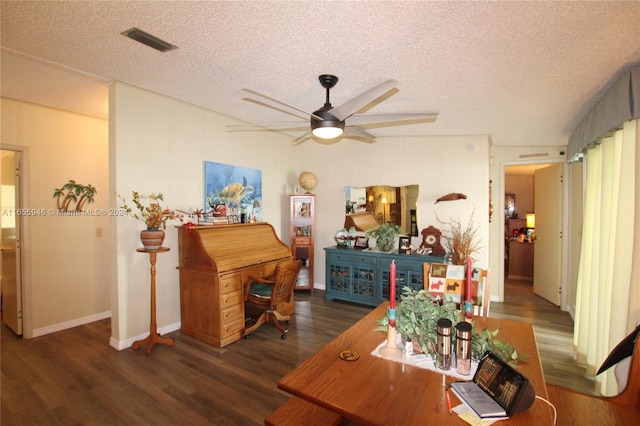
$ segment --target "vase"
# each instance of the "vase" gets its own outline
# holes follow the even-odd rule
[[[142,230],[140,234],[141,241],[145,249],[150,250],[156,250],[162,247],[165,236],[164,230],[158,230],[160,229],[152,230],[148,229],[146,230]]]

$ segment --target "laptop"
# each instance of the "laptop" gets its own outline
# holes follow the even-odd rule
[[[525,411],[532,405],[535,399],[535,392],[528,379],[503,361],[494,353],[487,351],[482,357],[472,381],[458,382],[451,383],[451,389],[461,401],[481,418],[503,418],[510,417],[520,412]]]

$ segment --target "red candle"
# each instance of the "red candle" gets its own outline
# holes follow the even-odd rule
[[[395,309],[396,294],[396,268],[395,261],[394,259],[391,263],[390,268],[390,307],[391,309]]]
[[[466,284],[466,301],[470,303],[472,299],[471,294],[471,287],[472,265],[472,261],[470,257],[468,257],[467,262]]]

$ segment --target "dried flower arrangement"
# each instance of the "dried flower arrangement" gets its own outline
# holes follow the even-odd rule
[[[117,195],[123,202],[121,209],[125,210],[130,216],[145,223],[148,230],[164,229],[166,228],[167,221],[172,220],[178,220],[182,221],[182,216],[177,214],[166,206],[162,193],[152,193],[149,195],[142,195],[133,190],[131,193],[133,203],[139,212],[137,213],[127,204],[127,200],[122,196],[118,194]]]
[[[464,265],[466,261],[470,256],[474,261],[473,255],[480,249],[480,242],[477,235],[479,227],[473,221],[475,211],[475,207],[467,224],[463,226],[459,219],[451,218],[445,221],[441,220],[436,216],[437,221],[444,226],[442,236],[445,248],[451,257],[452,263],[458,265]]]

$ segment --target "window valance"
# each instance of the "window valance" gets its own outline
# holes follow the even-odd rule
[[[568,149],[569,153],[569,161],[575,161],[579,158],[581,153],[591,145],[598,143],[598,138],[605,136],[610,132],[621,128],[622,124],[626,121],[640,117],[640,64],[637,64],[620,74],[617,80],[575,129],[569,139]]]

